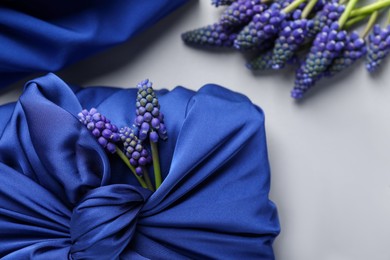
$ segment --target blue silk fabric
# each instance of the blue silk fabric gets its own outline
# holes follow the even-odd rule
[[[178,86],[171,91],[162,90],[157,92],[168,132],[168,140],[158,142],[163,182],[159,189],[153,193],[139,186],[130,171],[117,156],[106,153],[86,127],[78,121],[77,116],[81,109],[95,107],[119,126],[132,125],[135,115],[135,102],[137,90],[102,87],[82,88],[68,85],[52,73],[27,83],[23,94],[17,102],[0,106],[0,257],[6,259],[274,259],[272,244],[279,231],[279,223],[275,206],[268,198],[270,183],[270,172],[267,154],[263,112],[244,96],[212,84],[206,85],[196,92]]]
[[[108,1],[102,0],[73,1],[65,0],[50,1],[46,0],[1,0],[0,5],[0,88],[32,72],[55,71],[65,66],[111,46],[125,41],[152,25],[188,0],[144,0],[140,1],[132,0],[112,0]]]

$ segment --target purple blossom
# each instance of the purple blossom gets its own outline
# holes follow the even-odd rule
[[[276,36],[279,30],[279,28],[284,19],[285,19],[286,15],[282,10],[282,4],[276,2],[271,5],[268,9],[263,12],[259,14],[255,14],[252,19],[250,23],[241,30],[234,42],[234,47],[241,50],[255,49],[262,45],[265,41]]]
[[[143,146],[141,142],[137,137],[132,129],[128,127],[120,128],[119,135],[122,142],[124,147],[126,157],[128,158],[130,163],[135,169],[137,175],[142,176],[145,174],[142,167],[152,162],[152,159],[149,153]]]
[[[149,137],[152,142],[158,142],[159,137],[160,138],[166,141],[167,137],[167,133],[166,128],[164,122],[164,116],[160,109],[159,102],[155,93],[152,87],[152,83],[147,79],[137,84],[138,90],[136,105],[137,109],[136,114],[135,124],[137,125],[139,130],[138,137],[142,141]]]
[[[312,22],[305,19],[298,19],[301,15],[301,10],[296,10],[293,15],[295,20],[285,21],[282,26],[277,39],[276,38],[275,45],[273,50],[272,67],[274,69],[280,69],[284,67],[286,63],[294,57],[295,53],[299,48],[306,40],[307,32],[310,27]]]
[[[298,68],[296,71],[295,76],[296,77],[295,81],[295,85],[293,89],[291,91],[291,97],[293,97],[295,99],[301,99],[308,90],[313,86],[315,82],[318,78],[317,78],[314,80],[308,77],[307,76],[304,72],[302,68]]]
[[[370,72],[374,72],[380,65],[385,58],[390,52],[390,25],[382,29],[379,25],[375,25],[372,31],[368,37],[367,51],[366,60],[366,69]]]
[[[355,61],[359,59],[366,54],[366,46],[364,41],[357,32],[353,32],[346,36],[347,38],[344,50],[341,53],[339,57],[335,58],[329,68],[325,71],[324,76],[332,76],[345,69],[352,65]]]
[[[228,27],[238,27],[249,23],[252,18],[255,14],[259,14],[264,11],[268,7],[264,4],[262,4],[261,0],[238,0],[230,5],[223,13],[221,17],[220,22],[223,26]]]
[[[251,70],[267,70],[272,69],[273,63],[273,54],[272,50],[269,50],[258,57],[252,60],[246,64],[246,67]]]
[[[189,31],[182,34],[182,38],[184,42],[188,44],[193,45],[212,47],[232,47],[235,40],[237,36],[237,34],[227,29],[219,23],[214,23],[216,24],[206,26],[201,28]]]
[[[309,53],[306,57],[305,60],[297,70],[296,75],[295,86],[291,93],[292,97],[298,99],[303,97],[303,96],[323,74],[324,72],[330,65],[335,58],[339,57],[344,48],[347,35],[346,31],[339,31],[339,27],[337,21],[330,26],[325,26],[320,33],[317,34]]]
[[[323,9],[316,13],[316,14],[312,20],[312,24],[314,24],[309,29],[307,34],[308,38],[313,38],[321,31],[324,26],[330,26],[332,23],[337,21],[345,10],[345,6],[338,3],[338,1],[330,1],[323,5]]]
[[[79,121],[84,124],[87,128],[93,135],[97,139],[99,144],[105,148],[111,153],[115,153],[116,149],[115,142],[118,142],[120,138],[119,137],[118,128],[113,124],[104,116],[98,112],[95,108],[91,108],[90,111],[85,109],[81,111],[78,115]]]

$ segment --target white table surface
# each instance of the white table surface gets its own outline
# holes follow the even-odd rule
[[[322,80],[303,102],[294,102],[289,95],[293,82],[293,71],[274,72],[255,74],[246,69],[244,56],[237,52],[220,51],[216,52],[199,50],[184,45],[180,38],[182,32],[215,22],[223,9],[211,6],[209,0],[191,2],[129,42],[84,60],[58,73],[65,81],[85,86],[101,85],[131,87],[144,78],[152,79],[156,88],[172,88],[179,85],[196,90],[207,83],[216,83],[245,94],[265,111],[267,138],[272,177],[270,198],[277,204],[282,231],[273,245],[277,259],[286,260],[390,260],[390,62],[386,62],[380,72],[373,77],[366,72],[362,63],[330,80]],[[24,80],[13,84],[14,89],[4,92],[0,97],[0,104],[16,100],[20,94]]]

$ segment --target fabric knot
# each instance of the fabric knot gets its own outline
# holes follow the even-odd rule
[[[89,191],[74,209],[71,219],[70,228],[70,233],[72,245],[70,251],[70,259],[118,259],[121,253],[128,244],[133,236],[136,229],[137,217],[144,203],[151,194],[151,192],[145,189],[138,189],[132,186],[124,184],[116,184],[112,185],[104,186]]]

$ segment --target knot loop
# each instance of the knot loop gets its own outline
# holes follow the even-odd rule
[[[136,227],[137,217],[144,203],[151,194],[150,190],[138,189],[132,186],[124,184],[115,184],[113,185],[103,186],[89,191],[74,209],[71,219],[70,228],[70,233],[72,245],[70,249],[70,255],[72,259],[118,259],[121,253],[129,243],[135,231]]]

